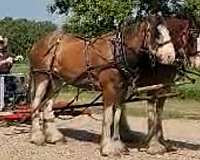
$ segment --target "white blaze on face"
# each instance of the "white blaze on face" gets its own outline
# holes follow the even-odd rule
[[[158,49],[156,53],[156,55],[160,60],[159,62],[163,64],[172,64],[175,60],[175,51],[173,43],[172,44],[171,39],[169,31],[164,25],[161,24],[157,26],[158,31],[160,35],[159,34],[159,39],[157,39],[157,42],[162,45],[158,48]]]
[[[200,34],[199,37],[197,39],[197,52],[200,52]]]

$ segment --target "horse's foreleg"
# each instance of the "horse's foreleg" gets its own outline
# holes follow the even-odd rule
[[[121,151],[122,153],[122,148],[124,149],[124,145],[122,145],[119,134],[119,122],[121,115],[121,107],[119,102],[121,102],[122,96],[122,83],[121,78],[117,70],[110,70],[106,71],[103,71],[100,77],[100,80],[103,92],[104,109],[103,118],[102,129],[101,150],[102,155],[106,155],[107,156],[111,154],[120,154]],[[115,128],[114,131],[114,137],[112,137],[112,130],[113,126]],[[116,114],[113,113],[114,109],[115,111]],[[122,146],[122,147],[119,147],[119,145]],[[114,126],[111,125],[113,124]]]
[[[40,120],[40,115],[39,106],[46,93],[46,91],[48,84],[48,80],[42,80],[44,81],[36,82],[35,86],[35,95],[31,105],[31,107],[34,112],[32,114],[32,125],[31,138],[31,142],[36,144],[38,145],[42,145],[45,141],[45,139],[42,128],[41,127]]]
[[[148,134],[146,140],[146,141],[148,144],[148,146],[147,153],[154,154],[159,154],[163,153],[167,150],[166,146],[161,142],[164,142],[163,133],[162,122],[162,118],[161,116],[163,111],[163,107],[164,105],[165,99],[155,99],[157,100],[152,100],[148,101]]]
[[[103,156],[107,156],[112,153],[114,152],[111,136],[111,127],[113,120],[113,106],[112,104],[108,106],[106,106],[104,107],[103,120],[102,126],[102,130],[101,147],[101,153]]]
[[[44,131],[46,138],[46,142],[50,143],[54,143],[53,144],[58,142],[62,142],[64,140],[64,136],[63,135],[57,128],[55,124],[55,117],[52,109],[54,102],[55,99],[53,98],[49,100],[48,101],[45,107],[44,108],[43,112],[44,124]]]

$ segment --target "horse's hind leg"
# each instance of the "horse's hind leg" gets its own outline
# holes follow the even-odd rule
[[[38,145],[42,145],[45,141],[45,137],[43,133],[43,129],[40,123],[41,121],[40,115],[39,106],[41,103],[46,93],[46,91],[48,84],[49,81],[48,80],[43,78],[37,77],[37,79],[32,79],[33,82],[34,80],[34,89],[35,93],[34,94],[34,98],[32,102],[31,107],[33,111],[32,116],[32,124],[31,139],[30,141]]]
[[[55,122],[55,116],[53,110],[53,106],[55,102],[56,97],[58,94],[59,90],[56,90],[62,87],[62,83],[57,79],[53,79],[52,83],[49,83],[47,91],[47,94],[45,96],[48,100],[46,104],[43,107],[43,115],[44,125],[43,123],[44,129],[45,139],[47,143],[51,143],[54,144],[58,142],[60,142],[64,140],[64,136],[63,135],[57,128]]]
[[[44,132],[46,137],[44,138],[46,138],[46,142],[56,144],[54,143],[61,142],[64,140],[64,136],[63,135],[57,128],[55,122],[55,117],[52,109],[55,99],[56,98],[51,98],[53,99],[49,99],[47,103],[44,107],[43,113],[44,123]]]

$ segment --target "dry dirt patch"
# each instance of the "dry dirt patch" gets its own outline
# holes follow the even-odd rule
[[[96,121],[86,116],[81,116],[71,120],[57,120],[58,127],[62,130],[66,137],[68,143],[61,145],[53,145],[39,146],[39,147],[29,143],[29,133],[25,133],[31,129],[28,127],[23,128],[23,134],[17,134],[16,127],[0,127],[0,160],[81,160],[107,160],[112,159],[107,157],[101,157],[99,153],[99,142],[101,127],[101,121]],[[164,120],[165,137],[172,140],[178,146],[178,150],[175,152],[167,153],[163,155],[159,155],[151,156],[145,153],[139,151],[135,148],[130,148],[130,154],[125,156],[119,157],[111,157],[113,159],[134,160],[200,160],[200,120],[189,120],[177,119],[175,120]],[[129,122],[132,128],[133,129],[139,132],[145,132],[146,124],[146,118],[139,118],[129,117]]]

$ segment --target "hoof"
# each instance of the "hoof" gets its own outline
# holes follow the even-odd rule
[[[38,132],[34,132],[31,134],[31,138],[30,142],[37,145],[44,145],[45,141],[45,137],[42,131],[36,131]]]
[[[120,141],[111,141],[108,143],[104,143],[101,148],[101,155],[104,156],[122,156],[120,155],[128,154],[128,152],[129,152],[127,147]]]
[[[161,140],[161,144],[163,144],[166,148],[168,153],[169,152],[177,151],[177,147],[172,143],[171,144],[170,140],[163,140],[165,139]]]
[[[129,152],[128,148],[126,146],[122,141],[118,140],[117,141],[113,141],[113,143],[115,150],[116,153],[124,154],[128,154]]]
[[[62,133],[59,132],[61,131],[55,130],[53,131],[49,132],[51,131],[47,131],[45,132],[46,138],[46,142],[52,144],[63,144],[65,141],[65,139]]]
[[[154,142],[150,142],[149,146],[146,151],[146,153],[153,155],[158,154],[165,154],[163,153],[167,152],[167,150],[166,146],[165,146],[158,142],[152,141]]]

